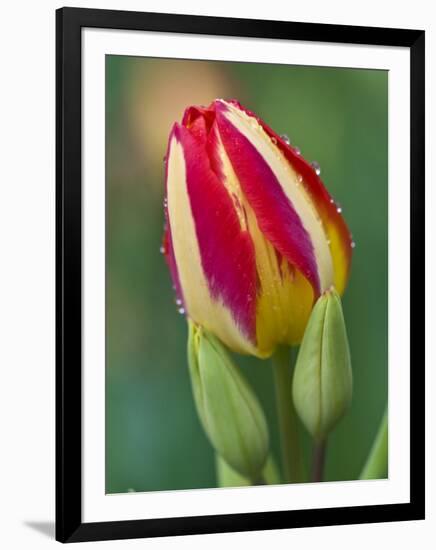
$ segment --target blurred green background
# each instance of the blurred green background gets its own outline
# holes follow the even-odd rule
[[[163,158],[171,125],[182,116],[184,108],[192,104],[207,104],[216,97],[235,98],[257,114],[278,132],[287,134],[306,159],[320,162],[324,184],[339,203],[356,242],[349,285],[343,299],[353,364],[354,392],[351,410],[338,426],[329,440],[326,480],[356,480],[372,442],[387,399],[387,250],[388,74],[384,71],[237,63],[154,59],[134,57],[106,56],[107,292],[106,460],[106,487],[107,493],[216,487],[213,452],[201,429],[194,407],[186,361],[186,322],[177,312],[165,262],[159,251],[163,225]],[[270,363],[240,357],[236,358],[255,389],[268,417],[274,455],[280,457]],[[310,439],[304,436],[305,453],[309,455]]]

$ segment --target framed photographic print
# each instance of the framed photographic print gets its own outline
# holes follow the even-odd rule
[[[65,8],[57,10],[57,540],[64,542],[404,520],[424,518],[424,108],[424,31]]]

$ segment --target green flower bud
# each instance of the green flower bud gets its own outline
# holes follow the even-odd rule
[[[217,482],[219,487],[240,487],[252,485],[252,481],[242,476],[229,466],[221,456],[217,454],[216,457]],[[269,485],[275,485],[280,484],[280,478],[276,464],[271,455],[269,455],[266,462],[259,482]]]
[[[260,479],[268,452],[268,433],[266,421],[260,405],[253,391],[218,339],[204,329],[189,322],[188,360],[195,404],[203,427],[213,447],[237,473],[255,482]]]
[[[349,407],[352,394],[352,377],[350,353],[340,298],[335,289],[332,288],[324,293],[318,300],[313,309],[302,340],[296,364],[293,381],[293,397],[296,410],[307,429],[316,440],[323,440],[334,427]]]

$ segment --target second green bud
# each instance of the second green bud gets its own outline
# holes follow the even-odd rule
[[[296,410],[303,423],[312,436],[318,440],[323,440],[334,427],[348,409],[352,395],[352,375],[350,353],[340,298],[336,291],[332,288],[324,293],[318,300],[311,314],[300,348],[295,369],[293,383],[293,397]]]
[[[189,322],[188,356],[191,379],[196,408],[203,427],[213,447],[234,470],[254,483],[261,481],[262,473],[268,453],[269,442],[267,426],[264,414],[258,400],[237,366],[233,362],[227,351],[218,339],[204,329]]]

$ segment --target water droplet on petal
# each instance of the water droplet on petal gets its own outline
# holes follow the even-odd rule
[[[288,145],[292,144],[291,143],[290,139],[287,134],[283,134],[280,136],[283,141]]]
[[[164,208],[167,208],[168,204],[168,202],[167,198],[164,198],[163,203]]]
[[[185,309],[182,307],[178,308],[178,310],[179,314],[184,315],[185,313]]]
[[[319,163],[317,161],[313,161],[312,163],[311,161],[311,165],[315,172],[318,176],[321,174],[321,169]]]
[[[297,180],[299,183],[303,182],[303,178],[301,174],[298,174],[297,179]]]
[[[332,204],[336,203],[335,202],[333,198],[330,198],[330,203]]]
[[[163,245],[159,247],[161,248],[159,249],[161,254],[164,254],[165,252],[165,248]]]
[[[336,209],[338,213],[341,213],[342,212],[342,208],[339,206],[338,205],[337,209]]]
[[[178,298],[175,300],[176,305],[178,306],[182,306],[182,300]]]
[[[294,147],[294,151],[296,155],[300,155],[301,153],[301,151],[299,147]]]
[[[352,241],[351,244],[351,248],[353,248],[353,250],[356,246],[356,245],[355,241]]]

